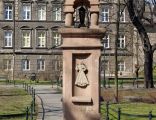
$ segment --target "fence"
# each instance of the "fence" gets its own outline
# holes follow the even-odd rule
[[[0,115],[0,119],[6,119],[7,120],[9,117],[9,119],[12,118],[20,118],[26,120],[34,120],[34,115],[36,114],[35,103],[36,105],[35,101],[35,97],[36,93],[35,94],[35,89],[29,85],[25,83],[24,82],[22,86],[26,92],[32,96],[32,100],[31,105],[26,107],[25,110],[26,111],[20,114],[12,114],[4,115]]]
[[[35,106],[35,89],[27,84],[28,83],[23,83],[23,87],[25,90],[25,92],[26,90],[28,94],[32,95],[32,101],[30,106],[26,108],[26,120],[33,120],[34,115],[36,111]]]
[[[139,85],[144,83],[144,78],[142,77],[137,78],[133,77],[121,77],[119,78],[118,79],[119,87],[123,88],[125,84],[126,85],[130,85],[128,86],[132,85],[134,87],[135,85],[138,89],[139,87]],[[105,88],[107,86],[109,88],[113,86],[115,82],[114,79],[114,77],[108,77],[106,78],[104,79],[106,80],[102,80],[102,84],[104,84]]]
[[[106,107],[105,113],[106,111],[106,113],[104,117],[104,120],[126,120],[121,118],[123,117],[121,116],[125,116],[127,118],[132,118],[130,117],[134,118],[134,120],[141,118],[145,118],[147,120],[154,120],[152,119],[156,118],[156,116],[152,114],[152,111],[148,111],[150,112],[145,115],[141,114],[143,115],[139,114],[141,115],[133,114],[131,114],[123,112],[121,109],[121,108],[114,109],[110,107],[110,106],[109,102],[107,102],[105,107]]]

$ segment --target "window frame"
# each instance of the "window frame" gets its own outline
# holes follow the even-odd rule
[[[110,12],[109,7],[103,7],[101,13],[102,14],[101,21],[104,22],[109,22],[110,20],[109,21],[109,16]],[[108,11],[106,11],[107,8]]]
[[[13,8],[13,4],[11,3],[4,3],[4,19],[7,20],[13,20],[13,10],[14,12]],[[7,5],[7,7],[11,6],[12,7],[11,11],[10,9],[5,10],[7,9],[5,9]],[[10,19],[10,14],[11,14],[11,18]],[[6,16],[7,14],[7,18]],[[11,13],[10,13],[10,12],[11,12]]]
[[[47,18],[47,8],[46,4],[38,4],[37,9],[37,17],[39,21],[45,21]],[[40,10],[38,9],[43,7],[45,7],[45,12],[44,10],[45,14],[44,18],[45,16],[44,20],[43,18],[43,12],[41,8]],[[42,16],[40,20],[40,17],[39,16]],[[41,11],[41,14],[40,13]],[[40,15],[39,15],[39,14],[40,14]]]
[[[60,46],[62,44],[62,40],[61,33],[60,35],[57,29],[52,29],[52,41],[53,45],[51,46]],[[54,36],[55,33],[56,36]]]
[[[62,5],[60,4],[53,4],[52,7],[52,14],[51,12],[52,16],[52,21],[62,21]],[[56,11],[56,9],[57,9],[57,10]]]
[[[22,41],[21,42],[22,42],[22,48],[31,48],[32,47],[32,33],[30,29],[29,30],[22,30],[22,34],[21,34],[22,36],[21,37],[22,37]],[[24,47],[24,43],[26,43],[24,42],[24,32],[25,34],[29,34],[29,45],[28,46],[25,45]],[[27,43],[28,41],[26,41]],[[26,39],[25,40],[26,40]],[[28,39],[27,39],[28,40]],[[27,44],[28,44],[28,43]]]
[[[46,29],[36,29],[36,42],[37,44],[36,44],[37,48],[46,48],[47,47],[47,30]],[[42,41],[43,39],[41,40],[41,37],[39,38],[39,35],[40,33],[44,33],[45,36],[44,36],[44,45],[42,44],[43,41]],[[40,42],[41,42],[41,45],[40,45]],[[43,37],[42,38],[43,38]],[[41,41],[40,40],[41,40]],[[42,46],[41,46],[42,45]]]
[[[37,59],[37,70],[40,71],[45,71],[45,59]]]
[[[117,40],[118,44],[117,42],[118,46],[116,46],[120,49],[124,49],[125,47],[125,38],[126,40],[125,35],[121,34],[120,34],[118,38],[118,42]],[[122,36],[124,37],[121,37]]]
[[[3,59],[3,68],[5,71],[9,71],[12,70],[12,60],[10,59]]]
[[[23,20],[27,21],[28,19],[28,21],[32,19],[32,7],[31,3],[22,3],[22,8],[21,12],[22,20]],[[29,11],[27,8],[25,12],[24,7],[28,6],[26,7],[28,7],[29,5],[30,9]],[[28,14],[29,12],[29,16],[28,18]]]
[[[125,9],[124,10],[120,10],[120,22],[126,22],[126,18]]]
[[[103,39],[103,47],[106,49],[110,48],[110,36],[107,34],[106,34]],[[105,42],[106,41],[108,42]],[[107,45],[107,46],[106,47],[106,45]]]
[[[4,47],[7,48],[12,48],[13,46],[13,31],[11,30],[4,30]],[[8,37],[7,35],[6,37],[6,33],[11,33],[11,36]],[[7,43],[7,44],[6,45],[6,43]],[[8,45],[9,44],[11,45]]]
[[[124,72],[126,68],[125,65],[125,61],[118,61],[118,71],[123,72]]]
[[[22,59],[22,65],[21,66],[23,71],[30,71],[30,60],[28,59]]]

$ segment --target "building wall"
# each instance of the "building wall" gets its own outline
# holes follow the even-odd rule
[[[40,80],[41,79],[55,79],[56,75],[53,73],[58,73],[59,71],[60,73],[62,60],[61,59],[62,54],[60,50],[57,47],[54,41],[53,36],[53,30],[56,30],[65,23],[61,20],[56,21],[52,19],[53,11],[52,9],[55,4],[56,3],[58,4],[58,2],[55,2],[54,4],[52,0],[48,0],[41,2],[40,2],[29,0],[26,3],[21,0],[15,0],[15,22],[13,17],[11,20],[5,20],[4,15],[4,8],[5,4],[11,4],[13,8],[13,4],[14,2],[13,0],[9,0],[7,1],[0,1],[0,34],[1,38],[0,43],[0,58],[2,62],[2,64],[4,59],[11,59],[12,61],[12,68],[13,66],[13,57],[12,57],[15,50],[15,77],[20,79],[29,78],[32,73],[36,73]],[[11,47],[5,47],[4,42],[4,31],[9,30],[13,32],[14,30],[14,25],[15,27],[15,47],[13,42]],[[24,4],[31,4],[31,20],[24,20],[23,21],[21,12],[23,3]],[[46,32],[46,46],[44,47],[38,47],[37,38],[37,32],[38,30],[42,30]],[[27,31],[27,30],[31,31],[31,46],[29,47],[23,47],[22,35],[23,31]],[[46,20],[38,20],[37,13],[38,5],[43,5],[41,4],[46,5]],[[45,70],[41,71],[37,70],[37,59],[41,59],[41,58],[45,60]],[[27,58],[30,62],[30,69],[28,70],[23,70],[22,67],[22,60]],[[10,69],[8,73],[9,73],[10,77],[12,77],[12,69]],[[11,41],[14,42],[14,36]],[[59,2],[59,4],[62,8],[62,6]],[[2,69],[4,65],[3,64],[1,68]],[[58,64],[58,60],[60,61]],[[58,66],[60,67],[58,70]],[[3,70],[6,74],[5,70]]]
[[[56,79],[57,75],[61,70],[62,58],[61,60],[62,55],[61,50],[57,49],[53,39],[53,35],[52,30],[56,30],[60,27],[64,26],[64,21],[63,8],[61,11],[61,15],[62,19],[58,21],[54,20],[53,8],[60,4],[62,9],[63,1],[61,0],[56,1],[52,0],[44,0],[40,2],[36,0],[24,0],[31,4],[31,12],[32,20],[23,20],[21,15],[22,5],[23,5],[22,0],[15,0],[15,56],[15,76],[18,78],[23,78],[30,75],[32,73],[37,73],[40,79]],[[117,7],[116,0],[100,0],[100,6],[99,23],[100,27],[105,27],[109,36],[109,48],[104,48],[102,51],[101,63],[107,60],[109,68],[107,69],[104,67],[101,68],[101,76],[105,68],[106,76],[114,76],[114,44],[116,33],[116,29]],[[125,47],[121,49],[118,49],[118,61],[124,62],[124,70],[118,72],[121,73],[122,71],[122,76],[133,76],[134,71],[134,67],[136,60],[136,54],[133,53],[136,52],[135,45],[136,39],[134,31],[134,28],[129,19],[127,9],[124,9],[124,3],[121,7],[121,11],[125,14],[125,21],[120,22],[120,29],[119,33],[125,36]],[[11,20],[4,20],[4,8],[5,2],[1,1],[0,2],[0,54],[0,60],[4,59],[6,55],[11,56],[13,55],[13,47],[9,48],[4,47],[4,31],[7,29],[14,30],[14,23],[13,19]],[[31,47],[27,48],[22,47],[22,31],[29,30],[31,31]],[[39,48],[37,42],[37,30],[42,30],[46,31],[46,47],[42,48]],[[38,20],[37,10],[39,4],[44,4],[46,7],[46,20]],[[22,68],[21,62],[25,57],[30,60],[30,71],[24,71],[20,68]],[[45,71],[37,71],[37,59],[44,58],[45,60]],[[109,8],[109,22],[102,22],[103,15],[103,8]],[[14,0],[3,0],[13,2]],[[57,68],[60,64],[60,69]],[[57,58],[60,62],[58,64]]]

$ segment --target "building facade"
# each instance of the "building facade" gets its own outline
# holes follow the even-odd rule
[[[32,73],[36,73],[40,79],[57,79],[60,75],[61,77],[62,55],[61,50],[58,48],[61,44],[61,37],[58,32],[58,28],[64,26],[63,4],[64,0],[0,0],[0,37],[1,35],[0,44],[0,63],[1,71],[7,73],[11,76],[14,68],[15,78],[27,78]],[[112,76],[114,75],[114,56],[115,48],[114,50],[116,32],[117,12],[117,0],[100,0],[100,6],[99,23],[101,27],[105,27],[107,30],[105,37],[101,40],[103,47],[101,61],[101,75]],[[120,28],[118,42],[118,67],[119,75],[126,76],[133,75],[135,62],[134,57],[135,57],[134,52],[134,28],[130,21],[128,16],[128,12],[123,2],[121,6],[120,21]],[[15,66],[12,64],[15,63]],[[77,27],[76,25],[73,27]]]
[[[62,7],[62,3],[60,0],[59,2],[50,0],[0,0],[0,34],[1,38],[0,43],[0,62],[1,70],[5,73],[9,73],[10,77],[14,68],[15,78],[25,78],[29,77],[31,73],[36,73],[40,79],[46,79],[58,77],[52,74],[60,72],[61,62],[59,59],[61,59],[61,51],[57,48],[61,43],[61,37],[58,32],[58,28],[64,24],[63,20]]]
[[[124,1],[121,1],[120,10],[120,21],[118,21],[117,20],[117,14],[118,8],[117,0],[101,0],[100,3],[100,8],[99,23],[101,27],[105,27],[107,30],[107,32],[105,36],[102,41],[104,47],[102,52],[102,56],[101,60],[102,64],[101,66],[104,68],[101,68],[103,75],[104,73],[107,78],[107,76],[111,77],[114,76],[115,70],[114,68],[115,64],[115,42],[117,31],[116,24],[119,22],[119,36],[117,42],[117,46],[118,62],[118,70],[119,76],[133,76],[134,69],[133,66],[134,66],[133,55],[134,52],[132,48],[133,48],[133,44],[134,28],[130,21],[128,14],[128,12],[125,6]]]

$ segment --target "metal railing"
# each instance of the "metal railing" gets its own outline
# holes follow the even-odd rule
[[[147,117],[147,120],[154,120],[152,119],[156,118],[156,115],[154,115],[153,116],[152,111],[148,111],[150,112],[146,114],[135,114],[125,113],[124,110],[123,112],[121,108],[118,108],[114,109],[116,108],[111,108],[110,104],[111,105],[108,101],[105,106],[106,108],[105,107],[106,110],[105,111],[106,113],[104,117],[104,120],[113,120],[111,119],[116,120],[125,120],[120,116],[128,117],[126,118],[131,118],[131,117],[135,118],[135,120],[138,118],[145,118],[146,119]]]

